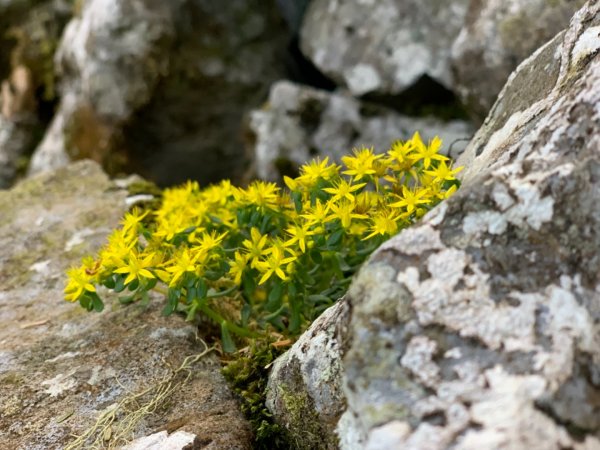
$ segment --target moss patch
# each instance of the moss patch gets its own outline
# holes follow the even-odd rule
[[[251,425],[254,436],[254,448],[258,450],[284,450],[291,449],[282,427],[275,423],[271,414],[265,406],[267,381],[270,365],[284,350],[273,346],[267,341],[255,341],[246,353],[238,353],[237,358],[230,362],[223,368],[222,373],[234,391],[240,398],[242,411]]]

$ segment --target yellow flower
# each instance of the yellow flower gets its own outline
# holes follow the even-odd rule
[[[445,161],[441,160],[437,167],[429,171],[425,171],[425,173],[433,177],[435,181],[448,181],[455,180],[455,175],[463,169],[463,167],[459,167],[455,169],[451,169],[451,167],[448,167]]]
[[[123,232],[127,234],[127,233],[131,232],[137,234],[138,229],[139,225],[142,221],[149,213],[149,211],[142,213],[140,209],[136,207],[132,211],[131,213],[126,213],[124,217],[121,222],[123,226]]]
[[[242,254],[237,250],[234,255],[234,260],[231,264],[229,269],[228,274],[232,276],[235,284],[240,285],[242,276],[245,269],[247,268],[248,256]]]
[[[194,240],[194,244],[196,244],[198,251],[204,254],[209,254],[214,248],[219,248],[223,240],[226,236],[227,232],[219,234],[215,229],[210,232],[203,232],[198,235]]]
[[[127,265],[114,270],[114,273],[125,274],[129,274],[125,280],[125,284],[128,284],[135,280],[139,280],[142,278],[156,278],[148,269],[152,264],[153,255],[148,255],[140,260],[134,252],[130,252],[127,258]]]
[[[158,217],[157,221],[157,227],[154,236],[164,238],[164,240],[169,241],[176,235],[186,230],[189,227],[183,221],[183,215],[173,215],[167,218]]]
[[[247,189],[239,189],[235,195],[237,199],[243,203],[245,203],[257,206],[261,208],[270,207],[275,207],[278,202],[278,195],[279,189],[275,183],[270,183],[262,181],[255,181],[249,185]]]
[[[359,150],[354,148],[353,152],[354,156],[345,156],[341,158],[348,170],[341,172],[344,174],[354,176],[353,180],[358,181],[371,175],[375,175],[376,171],[375,167],[376,161],[382,158],[382,155],[375,155],[372,148],[364,148]]]
[[[256,268],[258,260],[264,255],[268,254],[268,249],[264,249],[267,243],[268,235],[261,235],[260,231],[256,228],[250,229],[251,239],[245,239],[242,243],[246,250],[248,255],[248,258],[251,259],[251,267]]]
[[[402,188],[402,195],[399,201],[390,204],[389,206],[395,208],[405,208],[407,213],[412,213],[419,205],[426,204],[430,202],[430,200],[427,195],[428,193],[426,189],[417,189],[414,191],[410,189],[403,185]]]
[[[411,155],[414,148],[413,139],[405,142],[399,141],[395,141],[387,153],[387,163],[391,169],[398,171],[409,171],[416,159]]]
[[[362,188],[367,184],[365,183],[361,183],[354,185],[350,183],[343,179],[340,179],[339,182],[332,187],[323,189],[326,193],[334,194],[330,201],[335,202],[339,200],[346,199],[352,202],[355,200],[353,193]]]
[[[309,163],[304,165],[300,169],[300,176],[296,180],[308,187],[314,186],[318,181],[319,179],[328,180],[337,175],[340,167],[334,164],[329,165],[329,160],[326,156],[321,162],[319,158],[315,159]]]
[[[317,200],[312,208],[309,203],[305,203],[303,207],[305,214],[301,214],[300,216],[307,221],[309,226],[319,225],[323,224],[326,220],[328,214],[329,208],[318,199]]]
[[[401,215],[394,211],[386,210],[382,210],[371,219],[370,234],[363,238],[363,240],[371,239],[373,237],[377,235],[383,236],[387,235],[389,236],[395,234],[398,229],[398,222],[401,218]]]
[[[290,271],[292,266],[288,265],[293,262],[296,258],[295,256],[285,257],[284,251],[278,246],[271,246],[269,254],[265,261],[259,261],[257,265],[258,270],[264,273],[259,281],[259,285],[263,284],[274,274],[282,280],[285,281],[288,279],[288,275],[283,271],[282,266],[288,264],[287,270]]]
[[[171,278],[169,284],[170,287],[175,286],[180,279],[188,272],[195,272],[197,268],[196,263],[198,259],[198,255],[193,256],[188,248],[185,248],[176,255],[170,262],[171,265],[166,267],[165,270],[171,274]]]
[[[428,146],[425,146],[417,132],[415,134],[418,138],[413,137],[413,141],[415,144],[415,149],[414,156],[419,159],[423,159],[423,167],[426,169],[430,167],[432,160],[444,161],[448,159],[447,157],[438,153],[438,152],[441,147],[442,143],[441,139],[437,136],[433,138]]]
[[[82,294],[87,291],[92,292],[96,292],[96,288],[93,284],[95,281],[95,277],[87,273],[85,267],[81,267],[77,268],[72,268],[67,271],[68,278],[67,283],[64,289],[65,297],[66,300],[73,302],[77,301]]]
[[[314,234],[314,231],[311,231],[308,229],[309,225],[305,223],[304,225],[299,225],[295,224],[287,228],[286,230],[291,236],[291,238],[285,242],[284,246],[292,246],[297,243],[302,253],[306,252],[306,238]]]
[[[103,266],[107,269],[124,265],[127,257],[135,245],[138,238],[130,233],[126,233],[122,230],[115,230],[108,238],[108,244],[100,251],[99,256],[102,261]]]
[[[327,220],[329,221],[338,219],[345,230],[351,227],[352,219],[366,219],[368,216],[354,212],[355,204],[345,201],[339,204],[335,203],[331,203],[330,206],[331,213]]]

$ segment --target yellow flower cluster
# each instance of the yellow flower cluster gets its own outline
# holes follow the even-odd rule
[[[134,210],[124,217],[121,228],[114,231],[96,259],[86,258],[81,267],[70,269],[65,294],[68,301],[80,301],[85,308],[100,310],[103,306],[94,286],[103,285],[117,292],[130,291],[125,300],[146,299],[149,290],[165,285],[168,301],[165,313],[184,310],[191,319],[199,312],[218,322],[226,338],[229,331],[246,336],[249,328],[257,329],[270,325],[281,331],[285,329],[295,333],[344,292],[351,276],[365,259],[381,242],[419,218],[429,209],[452,194],[459,187],[455,175],[461,168],[453,169],[445,156],[440,154],[441,140],[435,137],[427,146],[417,132],[409,141],[396,141],[385,154],[377,154],[370,148],[355,149],[352,155],[343,156],[341,166],[324,159],[310,162],[302,167],[297,178],[284,178],[288,190],[271,183],[255,181],[245,188],[235,187],[228,181],[202,189],[195,181],[164,192],[162,206],[151,214]],[[226,317],[218,308],[223,296],[239,302],[239,318]]]

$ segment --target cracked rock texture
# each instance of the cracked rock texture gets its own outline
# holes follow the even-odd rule
[[[450,52],[452,43],[463,25],[469,0],[453,0],[449,2],[434,0],[312,0],[307,10],[301,31],[301,48],[304,54],[326,75],[333,79],[338,85],[347,87],[353,95],[359,96],[371,92],[383,94],[398,94],[426,75],[447,87],[451,87]]]
[[[585,0],[485,0],[471,2],[464,25],[452,46],[453,91],[457,93],[473,117],[480,121],[486,117],[511,72],[539,47],[567,27],[572,16],[585,2]]]
[[[574,16],[568,30],[523,63],[511,77],[493,111],[462,160],[467,167],[461,191],[427,215],[422,222],[385,243],[362,269],[348,293],[353,314],[349,325],[350,343],[343,360],[345,389],[348,404],[347,421],[362,432],[362,442],[355,442],[345,448],[518,449],[600,448],[600,210],[598,203],[600,196],[600,3],[589,2]],[[344,435],[349,427],[341,421],[340,433]]]
[[[185,357],[199,353],[203,350],[195,328],[178,317],[163,318],[160,314],[162,300],[155,297],[147,307],[135,304],[125,308],[109,296],[103,313],[87,313],[80,306],[63,301],[64,272],[69,266],[79,264],[81,257],[96,251],[127,209],[127,190],[110,181],[95,162],[82,161],[58,170],[35,176],[19,184],[9,191],[0,191],[0,355],[0,440],[2,448],[20,450],[63,449],[72,441],[71,434],[79,434],[92,425],[101,413],[131,393],[138,393],[156,384],[174,368],[179,367]],[[239,411],[237,403],[221,375],[218,358],[212,353],[194,364],[192,378],[152,415],[141,421],[130,438],[136,438],[160,432],[160,436],[178,431],[196,436],[196,443],[207,449],[249,449],[251,437],[249,428]],[[118,444],[109,440],[106,445]]]
[[[348,292],[349,318],[336,324],[337,329],[348,328],[341,340],[341,377],[347,406],[336,427],[340,448],[348,450],[421,449],[435,450],[524,449],[600,449],[600,171],[600,1],[590,1],[576,13],[568,27],[519,66],[511,76],[489,116],[459,161],[466,166],[460,191],[412,226],[382,245],[358,273]],[[319,344],[318,339],[304,347],[330,360],[326,340]],[[304,373],[297,353],[280,372]],[[306,378],[298,377],[295,391],[299,397],[314,389]]]
[[[337,161],[354,147],[373,146],[377,152],[385,152],[396,139],[409,139],[416,130],[421,131],[424,139],[429,139],[436,135],[441,136],[446,152],[452,147],[452,155],[455,159],[465,148],[474,131],[470,123],[461,120],[443,121],[433,118],[417,118],[400,115],[386,108],[360,101],[344,93],[330,93],[285,81],[279,81],[272,86],[268,101],[262,109],[252,111],[247,124],[250,144],[248,150],[254,163],[253,174],[271,181],[281,180],[283,175],[295,175],[299,166],[317,156],[327,156]]]

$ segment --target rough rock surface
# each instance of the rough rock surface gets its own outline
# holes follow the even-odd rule
[[[24,181],[9,191],[0,191],[0,356],[0,441],[5,449],[63,449],[72,440],[71,433],[80,434],[94,423],[100,414],[128,396],[156,385],[188,356],[200,353],[203,349],[196,329],[177,317],[162,318],[160,314],[160,301],[156,298],[146,307],[139,305],[120,307],[117,302],[109,302],[103,313],[89,313],[63,299],[64,271],[71,265],[78,264],[81,257],[98,249],[126,209],[127,191],[109,180],[94,163],[85,161]],[[177,430],[193,434],[203,449],[250,449],[250,430],[239,412],[238,406],[220,373],[220,364],[215,355],[211,353],[193,365],[192,377],[154,413],[136,425],[132,438],[166,430],[169,434]],[[114,445],[113,440],[124,417],[119,415],[103,443]]]
[[[345,442],[344,448],[471,449],[600,449],[600,206],[600,112],[600,2],[590,2],[575,15],[567,32],[531,57],[514,74],[501,95],[499,104],[474,142],[462,190],[426,216],[423,221],[384,244],[362,269],[348,293],[351,305],[350,344],[344,356],[344,378],[348,409],[338,429],[342,438],[359,430],[363,441]]]
[[[61,103],[44,138],[33,155],[29,169],[31,174],[65,165],[72,159],[92,158],[115,171],[123,162],[114,157],[121,142],[122,127],[135,111],[148,102],[161,75],[167,68],[168,54],[174,35],[173,11],[180,2],[158,2],[151,0],[89,0],[84,2],[80,13],[68,23],[55,57],[57,74],[61,77]]]
[[[422,221],[388,241],[372,256],[357,275],[347,295],[351,313],[341,350],[343,382],[347,408],[336,426],[341,449],[425,449],[600,449],[600,208],[597,200],[600,196],[600,2],[593,0],[576,13],[568,29],[525,61],[510,78],[488,119],[459,161],[467,166],[459,192],[425,216]],[[299,379],[294,391],[301,397],[308,389],[305,379]],[[327,354],[326,347],[315,345],[310,352]]]
[[[570,18],[585,2],[585,0],[559,0],[555,1],[543,0],[485,0],[471,2],[465,23],[452,48],[453,88],[472,114],[480,120],[485,118],[510,74],[518,65],[538,48],[568,26]]]
[[[291,175],[305,162],[317,156],[328,156],[337,161],[355,147],[372,145],[376,151],[385,152],[394,140],[410,138],[415,131],[420,131],[426,140],[438,135],[443,139],[446,152],[452,147],[452,156],[457,157],[464,149],[474,130],[468,122],[457,120],[445,122],[432,118],[414,118],[400,115],[388,109],[359,101],[350,96],[339,93],[330,93],[280,80],[272,86],[267,104],[262,109],[252,111],[248,122],[249,142],[248,150],[254,163],[253,172],[261,178],[274,181],[281,179],[282,175]]]
[[[61,101],[57,113],[31,161],[30,173],[64,165],[69,161],[87,157],[98,161],[111,173],[127,168],[151,177],[153,181],[165,185],[191,178],[206,182],[239,177],[247,167],[240,128],[244,114],[263,101],[271,82],[285,76],[285,55],[290,35],[272,0],[228,1],[227,8],[208,0],[158,2],[153,0],[86,0],[79,15],[68,24],[56,56],[56,70],[61,79]]]
[[[304,54],[325,74],[357,95],[375,92],[385,94],[398,94],[426,74],[446,87],[451,87],[450,54],[451,46],[463,24],[469,0],[454,0],[448,3],[435,0],[352,0],[348,1],[314,0],[309,4],[301,31],[301,48]]]
[[[267,406],[278,422],[288,431],[291,441],[299,448],[338,449],[338,439],[335,433],[336,425],[345,408],[345,400],[341,383],[341,350],[345,333],[344,327],[348,320],[349,310],[347,302],[342,299],[323,313],[291,348],[275,362],[271,371],[267,391]]]

